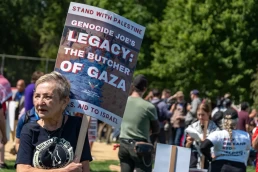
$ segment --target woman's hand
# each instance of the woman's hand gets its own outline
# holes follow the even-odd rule
[[[82,164],[81,163],[77,163],[73,162],[71,163],[63,169],[65,169],[65,171],[70,172],[82,172]]]
[[[194,139],[188,135],[186,138],[187,144],[192,144],[194,141]]]
[[[187,142],[193,142],[195,140],[193,138],[188,135],[186,139]]]
[[[189,148],[190,148],[194,140],[193,138],[192,138],[188,135],[187,134],[186,141],[186,147]]]

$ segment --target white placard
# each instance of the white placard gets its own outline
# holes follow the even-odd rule
[[[15,101],[9,101],[8,103],[8,107],[7,116],[9,119],[9,123],[7,124],[10,128],[11,131],[14,131],[15,130],[14,126],[15,120],[15,111],[17,106],[17,102]]]
[[[10,101],[6,102],[7,107],[6,116],[6,132],[7,140],[10,140],[10,135],[11,131],[14,131],[15,114],[15,111],[17,103],[14,101]]]
[[[190,161],[191,153],[191,149],[183,147],[181,147],[177,146],[177,151],[176,164],[176,168],[175,172],[187,172],[189,171]]]
[[[170,168],[172,149],[172,145],[163,144],[159,144],[159,142],[157,145],[155,161],[154,170],[154,172],[170,172]],[[189,148],[187,148],[176,146],[177,150],[175,166],[175,171],[173,172],[189,172],[190,157],[191,151]]]
[[[157,146],[156,150],[155,163],[154,168],[154,172],[169,172],[170,165],[170,161],[172,149],[172,146],[171,145],[163,144],[158,143]]]

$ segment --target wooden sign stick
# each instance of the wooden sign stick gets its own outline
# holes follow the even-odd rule
[[[171,148],[172,152],[171,151],[170,165],[169,172],[175,172],[176,167],[175,169],[176,165],[177,153],[177,146],[172,145],[172,150]]]
[[[76,151],[75,150],[76,163],[79,163],[81,158],[81,155],[83,150],[85,139],[88,129],[89,124],[91,117],[87,115],[83,115],[82,120],[82,121],[79,134],[77,142]]]
[[[206,138],[207,132],[208,122],[205,121],[204,123],[203,134],[203,142]],[[204,169],[205,160],[205,156],[203,155],[202,154],[201,161],[201,169]]]

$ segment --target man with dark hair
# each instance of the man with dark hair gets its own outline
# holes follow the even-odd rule
[[[35,87],[35,83],[40,77],[44,75],[44,73],[39,71],[35,71],[32,75],[31,80],[31,84],[28,85],[25,89],[25,102],[24,100],[25,108],[25,112],[26,112],[32,108],[33,106],[33,94]]]
[[[159,90],[158,89],[154,89],[152,90],[153,98],[151,101],[152,104],[156,107],[157,111],[157,113],[159,121],[160,131],[156,140],[156,137],[152,137],[151,140],[151,141],[153,144],[157,141],[164,144],[166,143],[166,137],[164,127],[167,120],[171,118],[172,114],[172,112],[168,110],[168,106],[165,102],[165,101],[161,99],[161,94]]]
[[[227,99],[223,100],[223,106],[227,109],[231,107],[232,105],[232,103],[230,99],[229,98],[225,98]]]
[[[214,121],[217,126],[221,129],[223,129],[223,124],[222,122],[224,113],[227,109],[231,108],[232,103],[230,99],[226,98],[227,99],[221,99],[221,101],[218,101],[217,104],[217,110],[215,109],[213,110],[212,115],[212,121]]]
[[[241,110],[238,114],[238,120],[237,129],[242,130],[248,132],[249,126],[249,120],[250,122],[249,113],[249,107],[250,107],[248,103],[246,102],[242,102],[241,105]]]
[[[148,142],[150,135],[150,133],[155,134],[159,133],[159,126],[156,108],[149,102],[145,101],[142,97],[145,92],[147,88],[148,84],[147,80],[144,75],[137,75],[134,79],[132,85],[133,92],[128,98],[121,126],[120,141],[120,146],[118,155],[120,160],[121,167],[121,171],[125,172],[134,171],[135,168],[137,172],[138,171],[151,172],[152,170],[152,157],[151,153],[147,153],[147,155],[142,156],[138,156],[134,149],[137,142]]]
[[[152,90],[153,96],[153,97],[157,97],[160,98],[161,96],[161,94],[159,90],[158,89],[154,89]]]

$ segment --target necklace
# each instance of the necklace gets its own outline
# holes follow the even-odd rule
[[[64,124],[65,120],[65,116],[63,115],[61,127],[53,131],[48,131],[46,128],[45,130],[48,136],[48,139],[50,139],[52,135],[53,135],[58,132],[60,133],[58,134],[59,136],[58,137],[59,139],[62,133],[62,131]]]
[[[53,135],[59,131],[60,131],[60,128],[57,128],[59,129],[52,131],[48,131],[46,128],[45,131],[47,132],[48,138],[49,139],[50,139],[52,135]]]

